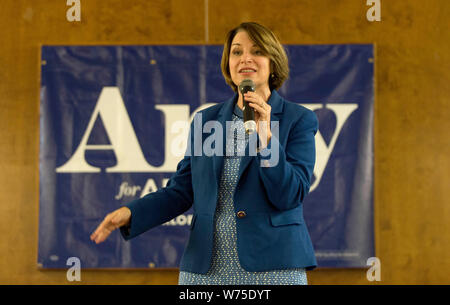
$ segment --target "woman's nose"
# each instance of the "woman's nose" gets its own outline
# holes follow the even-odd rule
[[[253,60],[253,58],[251,54],[249,53],[244,53],[242,57],[241,58],[241,62],[244,63],[252,62]]]

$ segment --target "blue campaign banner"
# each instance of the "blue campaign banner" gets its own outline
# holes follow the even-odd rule
[[[42,46],[40,122],[40,200],[38,266],[42,268],[67,268],[66,262],[71,256],[80,259],[82,268],[177,268],[188,237],[192,210],[129,241],[124,241],[117,230],[103,243],[97,245],[90,240],[89,236],[106,215],[124,204],[165,186],[185,152],[188,134],[187,126],[197,111],[230,98],[234,93],[225,82],[220,70],[220,63],[223,46]],[[314,111],[319,119],[319,130],[316,136],[317,159],[310,193],[304,202],[304,217],[313,242],[319,267],[365,267],[368,258],[374,256],[373,201],[373,142],[374,58],[373,45],[285,45],[290,61],[290,77],[279,91],[280,95]]]

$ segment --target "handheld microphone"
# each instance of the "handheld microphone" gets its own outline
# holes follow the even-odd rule
[[[256,124],[254,116],[254,110],[252,107],[248,106],[248,102],[245,99],[243,95],[249,91],[254,92],[255,90],[255,86],[252,80],[248,79],[244,79],[241,83],[240,82],[239,89],[243,97],[243,107],[244,127],[247,134],[251,134],[256,131]]]

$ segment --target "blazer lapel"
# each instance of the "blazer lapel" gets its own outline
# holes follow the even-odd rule
[[[218,155],[213,155],[213,164],[217,185],[219,185],[221,172],[223,167],[224,157],[226,153],[226,137],[227,131],[226,126],[226,121],[231,120],[236,98],[237,98],[237,92],[232,99],[231,97],[229,100],[225,101],[219,112],[217,120],[222,128],[223,133],[222,140],[222,155],[216,156]]]

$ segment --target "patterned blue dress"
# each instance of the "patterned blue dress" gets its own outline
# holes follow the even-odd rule
[[[238,257],[236,239],[236,223],[234,209],[233,196],[237,181],[240,162],[244,150],[248,142],[248,136],[243,137],[238,135],[245,135],[242,116],[243,117],[242,111],[236,104],[232,118],[237,127],[237,132],[234,132],[234,141],[226,141],[227,147],[227,152],[224,161],[224,165],[220,182],[218,200],[214,218],[215,224],[214,241],[211,266],[209,270],[206,274],[202,274],[180,271],[179,280],[179,285],[281,285],[285,284],[298,285],[307,285],[306,271],[302,268],[259,272],[248,272],[241,267]],[[230,132],[226,134],[230,137]]]

